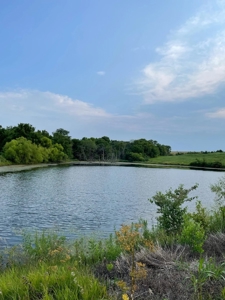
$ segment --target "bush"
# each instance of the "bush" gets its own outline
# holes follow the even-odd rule
[[[128,161],[145,161],[145,159],[141,153],[137,153],[131,152],[128,154],[127,153],[127,157]]]
[[[157,212],[161,214],[157,219],[159,224],[159,227],[165,230],[169,234],[176,234],[181,232],[183,225],[183,217],[187,211],[187,207],[182,207],[183,204],[188,201],[191,201],[197,197],[188,197],[189,193],[194,190],[199,186],[197,184],[189,189],[184,189],[182,184],[173,191],[171,189],[164,194],[158,191],[155,196],[151,199],[149,199],[150,202],[156,204],[158,208]]]
[[[225,199],[225,176],[223,176],[223,177],[219,179],[219,181],[215,184],[210,186],[212,193],[213,191],[216,195],[215,201],[216,203],[219,207],[223,205],[224,205]]]
[[[187,215],[184,218],[183,228],[181,233],[179,237],[179,241],[180,243],[185,245],[189,245],[194,252],[202,253],[203,251],[203,244],[205,240],[205,232],[203,228],[199,223],[195,221]]]
[[[209,162],[204,159],[200,160],[202,159],[196,159],[196,160],[190,163],[190,166],[202,167],[206,168],[204,167],[213,168],[222,168],[223,166],[223,164],[219,161]]]
[[[196,222],[201,225],[205,232],[207,232],[209,231],[210,221],[211,219],[209,214],[206,208],[202,206],[202,205],[201,201],[197,201],[196,204],[196,211],[188,215]]]

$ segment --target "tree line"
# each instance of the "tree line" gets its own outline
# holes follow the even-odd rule
[[[171,151],[171,147],[167,145],[163,145],[154,140],[138,139],[139,140],[126,141],[110,140],[110,138],[106,136],[99,138],[90,137],[92,138],[83,137],[82,139],[71,138],[68,131],[61,128],[50,134],[45,130],[37,130],[32,125],[25,123],[21,123],[16,126],[12,126],[4,128],[0,125],[0,154],[8,160],[15,163],[30,163],[53,162],[59,162],[68,159],[73,159],[89,161],[97,160],[102,161],[116,161],[120,160],[131,161],[145,161],[153,157],[169,155]]]

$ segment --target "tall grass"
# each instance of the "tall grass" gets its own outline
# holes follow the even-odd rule
[[[112,237],[103,241],[85,240],[81,239],[69,244],[64,237],[61,237],[54,233],[43,232],[33,235],[25,234],[23,244],[8,250],[2,257],[2,270],[0,276],[0,299],[73,299],[78,300],[95,299],[112,299],[107,292],[106,286],[97,279],[93,274],[92,265],[100,261],[105,257],[109,260],[115,259],[120,253],[119,247],[115,243]]]
[[[124,299],[128,300],[191,299],[225,299],[225,266],[224,262],[225,244],[225,206],[218,206],[213,210],[208,210],[198,201],[194,212],[189,213],[186,209],[182,210],[183,220],[179,229],[173,226],[168,231],[168,226],[158,218],[158,224],[150,229],[145,219],[130,225],[123,225],[120,230],[111,235],[107,239],[83,238],[68,242],[64,237],[52,232],[45,231],[34,234],[24,234],[22,244],[5,250],[0,256],[0,299],[31,300],[41,299],[78,300],[119,300]],[[177,214],[172,205],[168,205],[168,201],[174,202],[175,197],[186,197],[181,186],[175,193],[167,192],[161,200],[165,202],[170,212],[162,210],[157,212],[177,223]],[[179,208],[183,201],[179,201]]]

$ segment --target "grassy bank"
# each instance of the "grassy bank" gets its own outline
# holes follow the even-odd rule
[[[155,164],[176,165],[180,165],[189,166],[192,164],[198,166],[213,166],[213,164],[218,162],[221,166],[225,167],[225,153],[217,152],[213,152],[215,153],[183,153],[179,155],[163,156],[156,157],[149,160],[148,163]]]
[[[158,299],[162,300],[177,299],[225,299],[225,282],[224,278],[225,268],[224,264],[225,234],[221,232],[210,233],[204,241],[202,254],[195,251],[188,245],[178,243],[174,237],[165,235],[163,231],[152,231],[147,238],[143,238],[144,230],[138,233],[130,231],[126,236],[124,227],[119,230],[121,239],[115,235],[105,240],[98,241],[93,239],[76,241],[68,243],[61,237],[52,234],[44,233],[31,238],[30,243],[26,241],[21,245],[8,250],[7,255],[2,257],[0,280],[0,299],[48,299],[75,300],[90,299],[94,300],[139,299]],[[134,253],[132,248],[135,243]]]
[[[191,167],[189,166],[204,168],[225,168],[225,152],[216,152],[210,153],[206,152],[196,153],[198,152],[188,153],[179,153],[167,156],[160,156],[152,158],[147,161],[136,162],[120,161],[110,161],[112,160],[106,161],[76,161],[78,160],[65,161],[61,163],[55,163],[61,165],[61,164],[76,165],[88,165],[92,166],[97,165],[116,165],[120,166],[125,165],[137,165],[156,164],[172,166],[186,166]],[[26,169],[30,169],[43,166],[55,165],[50,163],[46,164],[45,163],[39,164],[14,165],[10,162],[6,160],[3,156],[0,155],[0,166],[16,166],[12,171],[22,170],[22,168]],[[6,171],[2,168],[2,172],[7,172],[7,168]],[[9,171],[11,172],[12,167]]]
[[[194,199],[188,195],[196,189],[197,185],[187,189],[180,185],[176,190],[170,190],[163,194],[159,192],[150,200],[158,209],[157,226],[150,228],[145,220],[139,220],[136,224],[124,225],[117,231],[106,239],[98,240],[91,238],[84,238],[70,242],[54,233],[44,232],[34,235],[24,235],[23,244],[3,251],[1,255],[0,292],[0,299],[21,299],[104,300],[153,299],[158,300],[187,299],[225,299],[225,266],[224,262],[225,244],[225,177],[211,188],[216,194],[216,207],[213,211],[205,209],[200,202],[196,202],[196,209],[194,213],[188,213],[185,203]]]

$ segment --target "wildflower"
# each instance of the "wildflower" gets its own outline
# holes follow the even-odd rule
[[[129,296],[127,294],[123,294],[122,297],[123,300],[129,300]]]
[[[124,292],[125,292],[129,289],[128,288],[126,284],[126,281],[125,283],[122,279],[121,281],[117,281],[117,283],[116,283],[119,288]]]
[[[67,261],[71,259],[70,255],[67,254],[65,258],[66,262]]]
[[[75,272],[71,272],[71,276],[75,277],[73,276],[75,276]]]
[[[138,267],[145,267],[145,264],[140,262],[138,262],[136,263]]]
[[[58,266],[56,265],[54,266],[50,266],[47,268],[51,271],[56,272],[58,270]]]

